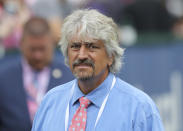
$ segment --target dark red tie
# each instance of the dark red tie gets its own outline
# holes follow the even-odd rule
[[[91,103],[90,100],[86,99],[88,98],[82,97],[79,99],[80,105],[80,106],[77,110],[72,119],[71,126],[70,124],[69,131],[85,131],[87,116],[87,108],[90,103]]]

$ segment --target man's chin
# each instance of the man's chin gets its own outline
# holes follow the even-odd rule
[[[83,81],[88,81],[92,79],[94,77],[79,77],[78,80]]]
[[[93,74],[74,74],[77,79],[81,81],[87,81],[92,79],[93,78]]]

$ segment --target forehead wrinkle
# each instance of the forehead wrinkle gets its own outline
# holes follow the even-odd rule
[[[83,37],[84,36],[75,35],[71,37],[70,42],[71,43],[96,43],[98,40],[87,36]]]

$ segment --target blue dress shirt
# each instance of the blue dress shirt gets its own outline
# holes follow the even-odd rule
[[[110,73],[103,83],[97,88],[85,96],[80,90],[76,83],[72,97],[71,94],[71,89],[75,81],[77,84],[77,79],[63,85],[57,87],[48,92],[40,106],[40,107],[35,117],[33,124],[32,131],[65,131],[65,117],[66,109],[68,102],[70,106],[69,111],[69,120],[68,124],[69,126],[75,112],[79,106],[79,102],[78,99],[83,96],[87,97],[92,103],[89,106],[87,110],[87,118],[86,131],[147,131],[164,131],[160,117],[157,109],[153,101],[144,93],[138,89],[121,80],[120,78],[116,77],[116,82],[113,89],[110,92],[110,89],[114,75]],[[108,93],[110,93],[106,104],[102,114],[97,124],[95,130],[94,128],[95,122],[100,108],[105,98]]]

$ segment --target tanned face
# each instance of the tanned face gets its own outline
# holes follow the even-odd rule
[[[109,57],[106,51],[106,49],[103,42],[98,40],[94,40],[89,38],[88,39],[87,41],[82,41],[81,38],[76,37],[72,37],[74,38],[70,41],[68,48],[68,56],[70,68],[74,75],[80,80],[89,80],[93,78],[98,76],[105,77],[108,73],[108,68],[112,63],[112,59],[110,58]]]

